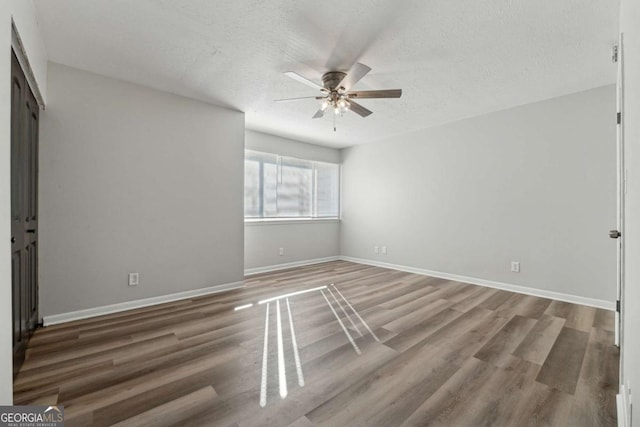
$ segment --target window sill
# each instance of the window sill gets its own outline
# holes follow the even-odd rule
[[[339,223],[341,219],[337,218],[275,218],[273,219],[245,219],[244,222],[245,226],[268,225],[279,225],[304,224],[329,223]]]

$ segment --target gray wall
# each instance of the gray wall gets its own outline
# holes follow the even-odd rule
[[[340,223],[336,221],[304,221],[292,223],[253,222],[245,224],[245,269],[249,270],[297,262],[338,256],[340,252],[339,241]],[[248,149],[311,160],[340,163],[340,152],[335,149],[314,145],[249,130],[245,134],[245,147]],[[279,256],[279,248],[284,248],[284,256]]]
[[[60,65],[49,63],[48,106],[41,116],[40,163],[40,269],[41,311],[44,316],[235,282],[243,280],[243,160],[244,114]],[[140,272],[140,285],[132,288],[127,285],[127,272]]]
[[[615,225],[615,124],[612,118],[615,111],[615,87],[609,86],[507,110],[409,134],[379,143],[368,144],[343,150],[343,220],[341,226],[341,255],[366,259],[609,301],[615,301],[615,242],[607,238],[607,231]],[[374,255],[373,245],[388,246],[388,255]],[[521,262],[521,273],[510,273],[511,260]]]
[[[258,268],[269,267],[285,264],[338,256],[340,252],[339,247],[339,221],[319,221],[318,222],[288,223],[251,223],[245,224],[245,269],[249,270]],[[284,248],[284,256],[279,256],[279,248]]]
[[[625,74],[625,101],[624,110],[625,160],[628,177],[628,185],[626,199],[624,240],[626,253],[625,272],[625,290],[623,310],[624,328],[622,339],[622,374],[621,383],[630,386],[632,394],[640,395],[640,355],[640,337],[636,328],[640,325],[640,310],[637,305],[640,300],[640,223],[640,74],[640,15],[640,2],[632,0],[621,0],[621,30],[624,34]],[[633,417],[635,426],[640,425],[640,413],[636,402],[636,412]]]
[[[340,151],[337,149],[311,144],[289,139],[278,136],[250,130],[246,130],[245,135],[245,147],[246,149],[259,151],[298,158],[333,163],[340,163],[341,159]]]

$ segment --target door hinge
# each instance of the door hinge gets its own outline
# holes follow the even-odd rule
[[[618,45],[613,45],[612,48],[612,54],[611,58],[613,63],[618,63],[619,49]]]
[[[616,312],[620,313],[621,311],[621,307],[620,300],[617,300],[616,303]]]
[[[621,124],[621,112],[617,112],[616,117],[616,121],[618,125]]]
[[[625,169],[623,184],[623,190],[625,195],[627,194],[628,178],[628,171]]]

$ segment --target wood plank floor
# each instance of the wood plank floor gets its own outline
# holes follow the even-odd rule
[[[462,283],[340,261],[248,277],[243,289],[44,328],[36,332],[28,347],[26,360],[14,384],[14,404],[57,404],[65,406],[66,425],[187,426],[315,426],[615,426],[615,396],[618,385],[619,351],[613,344],[613,312]],[[254,305],[238,311],[233,309],[246,303]],[[301,291],[309,291],[277,299],[269,299]]]

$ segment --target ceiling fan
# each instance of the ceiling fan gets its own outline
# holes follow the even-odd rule
[[[335,125],[335,116],[340,115],[349,110],[363,117],[369,116],[373,112],[358,103],[354,99],[373,98],[400,98],[402,94],[402,89],[355,91],[349,90],[369,72],[372,68],[360,63],[356,63],[348,72],[334,71],[330,71],[323,74],[322,78],[323,84],[322,86],[311,80],[306,78],[295,72],[291,71],[283,73],[293,79],[308,86],[321,91],[323,95],[315,96],[281,99],[275,100],[278,102],[314,98],[321,101],[321,105],[313,116],[314,119],[321,118],[329,108],[333,109],[334,115],[334,131],[336,130]]]

